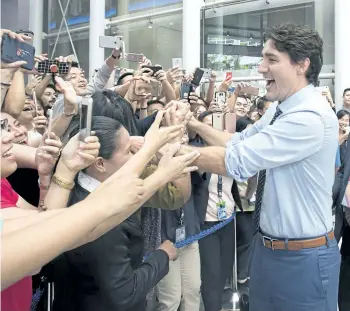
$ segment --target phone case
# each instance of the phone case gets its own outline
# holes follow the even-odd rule
[[[99,39],[99,47],[102,48],[110,48],[119,50],[123,48],[123,37],[119,36],[100,36]]]
[[[51,70],[53,65],[57,66],[59,75],[60,74],[67,74],[69,71],[69,66],[68,62],[61,62],[54,60],[46,60],[42,62],[39,62],[38,65],[38,69],[37,67],[38,72],[43,73],[50,73],[53,71]]]
[[[93,103],[92,98],[83,98],[81,103],[80,106],[80,132],[79,137],[80,141],[84,141],[91,133],[92,110],[92,105]]]
[[[193,85],[198,86],[199,86],[200,83],[203,76],[204,72],[202,69],[198,68],[197,68],[194,74],[194,77],[192,81],[191,82]]]
[[[153,66],[143,65],[142,68],[144,68],[149,69],[153,71],[153,75],[155,75],[158,71],[162,70],[162,67],[160,66]]]
[[[224,115],[221,113],[213,113],[212,118],[213,122],[213,128],[219,130],[219,131],[223,131],[224,129]]]
[[[127,61],[132,62],[142,62],[144,56],[145,55],[141,54],[128,53],[127,56]]]
[[[259,88],[248,86],[250,87],[242,88],[240,93],[254,96],[258,96],[259,94]]]
[[[180,98],[183,99],[188,99],[189,97],[190,92],[191,94],[191,84],[189,83],[182,83],[181,86],[181,91]]]
[[[143,96],[144,94],[151,93],[152,98],[153,97],[157,97],[160,96],[161,92],[161,84],[156,80],[151,80],[150,83],[147,83],[142,80],[137,80],[136,79],[135,84],[134,92],[136,96]]]
[[[32,70],[34,66],[34,61],[35,49],[32,45],[22,42],[16,40],[11,38],[5,33],[2,38],[1,47],[1,60],[7,63],[10,63],[18,61],[25,61],[28,63],[24,65],[21,67],[28,70]]]
[[[215,99],[217,103],[219,106],[225,104],[226,102],[226,93],[224,92],[216,92],[215,95]]]

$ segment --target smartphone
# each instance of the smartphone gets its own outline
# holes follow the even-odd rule
[[[126,60],[130,62],[138,62],[136,63],[142,62],[144,55],[142,54],[133,53],[129,53],[127,54],[127,58]]]
[[[199,86],[202,78],[204,74],[204,71],[202,69],[198,68],[197,68],[194,74],[194,78],[192,79],[191,83],[196,86]]]
[[[48,122],[47,137],[49,139],[50,139],[50,135],[52,131],[52,119],[53,113],[52,109],[48,109],[47,112]]]
[[[224,114],[222,113],[213,113],[212,116],[212,120],[213,128],[219,130],[219,131],[223,131],[225,129],[224,124]]]
[[[205,73],[203,73],[203,78],[206,79],[210,79],[211,77],[211,73],[212,73],[211,69],[202,68],[201,70]]]
[[[259,88],[250,86],[246,87],[241,89],[241,93],[244,94],[255,96],[258,96],[259,94]]]
[[[70,67],[68,62],[60,62],[56,60],[44,60],[46,61],[39,62],[38,65],[37,71],[40,73],[45,73],[43,74],[52,73],[58,73],[62,75],[64,75],[68,73]]]
[[[137,80],[136,79],[135,84],[134,92],[136,96],[141,96],[145,94],[150,93],[152,97],[159,97],[161,93],[161,85],[159,81],[153,80],[152,80],[148,83],[142,80]]]
[[[1,60],[7,63],[10,63],[18,61],[24,61],[28,62],[20,67],[28,70],[32,70],[34,66],[34,62],[35,48],[31,45],[27,43],[21,42],[11,38],[8,34],[4,34],[2,38],[1,47]]]
[[[182,83],[181,84],[180,99],[189,99],[189,95],[192,91],[192,85],[190,83],[184,82]]]
[[[162,66],[153,66],[143,65],[142,68],[144,68],[152,70],[153,72],[152,76],[154,76],[158,71],[162,70]]]
[[[234,113],[226,113],[224,117],[225,121],[224,119],[225,130],[230,133],[232,133],[232,134],[236,132],[236,114]]]
[[[219,106],[224,105],[226,102],[226,92],[215,92],[215,100]]]
[[[91,135],[91,131],[92,113],[92,107],[93,103],[92,98],[83,97],[80,106],[80,133],[79,137],[80,141],[84,141],[85,139]]]
[[[175,67],[182,68],[183,66],[182,58],[172,58],[172,65],[173,69]]]
[[[226,81],[230,81],[231,80],[233,76],[232,72],[226,72],[225,82]]]
[[[124,51],[123,47],[123,37],[121,36],[99,36],[99,47],[102,48],[110,48]]]

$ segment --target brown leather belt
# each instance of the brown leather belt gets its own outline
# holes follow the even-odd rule
[[[271,249],[276,250],[295,250],[295,251],[303,249],[315,248],[323,246],[327,244],[327,240],[326,236],[323,236],[311,239],[301,240],[287,240],[287,242],[284,241],[286,240],[275,239],[262,235],[262,241],[264,246]],[[330,240],[334,239],[334,232],[332,231],[327,234],[329,239]]]

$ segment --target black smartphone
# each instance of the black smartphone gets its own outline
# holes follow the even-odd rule
[[[37,69],[39,73],[45,73],[43,74],[52,73],[59,73],[60,75],[64,75],[68,73],[69,71],[69,63],[67,62],[60,62],[56,60],[46,60],[38,63],[38,67]]]
[[[84,97],[86,98],[82,98],[82,101],[80,105],[80,133],[79,137],[80,141],[84,141],[85,139],[91,135],[92,112],[92,105],[93,103],[92,98],[88,98]]]
[[[200,82],[204,74],[204,70],[203,70],[199,68],[197,68],[194,74],[194,77],[191,82],[193,85],[198,86],[200,85]]]
[[[184,82],[182,83],[181,84],[180,99],[189,99],[189,96],[192,91],[193,88],[192,87],[191,83]]]
[[[152,73],[153,77],[158,71],[162,70],[162,66],[153,66],[143,65],[142,68],[144,68],[149,69],[153,71],[153,75]]]
[[[27,63],[21,67],[28,70],[33,70],[34,64],[35,48],[31,45],[11,38],[8,34],[4,34],[2,38],[1,47],[1,59],[3,62],[10,63],[18,61],[26,61]]]

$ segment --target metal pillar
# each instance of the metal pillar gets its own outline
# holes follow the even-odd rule
[[[192,70],[196,67],[200,67],[200,38],[201,32],[200,28],[201,24],[201,8],[203,4],[203,0],[183,0],[183,68],[188,71]]]
[[[105,31],[105,0],[90,0],[90,22],[89,45],[89,76],[91,80],[94,70],[100,68],[104,60],[104,49],[99,47],[99,36],[103,36]]]
[[[350,21],[349,17],[350,7],[350,1],[339,0],[335,0],[335,101],[337,109],[341,109],[343,102],[343,90],[350,87],[350,71],[348,70],[350,67],[350,58],[349,54],[350,48],[350,42],[346,38],[345,34],[347,29],[350,29]]]
[[[44,5],[43,0],[30,0],[29,21],[29,29],[34,32],[34,35],[33,44],[36,50],[36,55],[42,54],[42,49],[43,21],[43,15]]]

